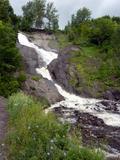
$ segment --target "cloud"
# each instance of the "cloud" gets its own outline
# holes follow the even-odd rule
[[[85,7],[89,8],[92,12],[92,16],[94,17],[98,17],[103,15],[120,16],[120,10],[119,8],[120,4],[120,0],[47,0],[54,2],[55,5],[58,10],[59,14],[60,22],[60,26],[63,27],[67,24],[68,20],[70,20],[72,14],[76,12],[79,9],[85,6]],[[28,0],[10,0],[11,3],[15,10],[16,14],[20,15],[22,13],[21,8]]]

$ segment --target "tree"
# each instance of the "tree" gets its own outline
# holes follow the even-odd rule
[[[105,18],[99,18],[95,20],[94,19],[91,26],[90,41],[95,44],[97,45],[101,45],[105,42],[107,41],[110,42],[111,38],[112,35],[115,29],[116,23],[114,23],[111,19]]]
[[[1,20],[0,23],[0,73],[4,75],[5,75],[6,72],[8,74],[14,71],[16,71],[16,70],[18,67],[20,63],[20,56],[17,49],[16,48],[16,35],[11,26],[7,24],[4,25]]]
[[[33,2],[34,16],[35,26],[39,28],[40,27],[43,25],[43,20],[45,13],[45,2],[47,1],[43,0],[34,0]]]
[[[13,9],[10,4],[9,1],[10,0],[0,0],[0,20],[2,20],[4,22],[10,22],[15,25],[16,23],[15,17],[16,18],[17,17],[14,13]]]
[[[22,7],[23,13],[23,18],[21,24],[21,26],[23,30],[29,30],[29,28],[33,25],[34,19],[34,13],[33,2],[29,1],[31,2],[29,2],[24,6]]]
[[[34,27],[40,28],[42,26],[43,22],[43,18],[45,13],[44,14],[45,10],[45,1],[43,0],[32,0],[34,1],[29,1],[26,5],[22,7],[23,13],[22,25],[22,29],[27,30],[34,25],[36,26]]]
[[[120,25],[115,31],[112,37],[111,42],[114,52],[119,58],[120,56]]]
[[[58,17],[56,8],[54,7],[54,3],[53,2],[49,2],[47,5],[46,11],[46,15],[45,15],[48,20],[48,23],[47,28],[50,30],[57,30],[59,28],[58,23]]]
[[[74,21],[78,24],[85,22],[89,20],[91,16],[91,11],[88,9],[84,7],[84,8],[78,10],[76,16],[76,21]]]
[[[112,20],[119,24],[120,24],[120,17],[112,17]]]
[[[0,20],[5,21],[3,22],[7,22],[9,19],[9,1],[7,0],[0,0]]]

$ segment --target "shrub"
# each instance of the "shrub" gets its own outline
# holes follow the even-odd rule
[[[37,81],[38,81],[42,78],[39,76],[32,76],[32,80]]]
[[[27,78],[25,73],[23,72],[21,72],[18,77],[17,79],[20,84],[22,84],[22,82],[26,81]]]
[[[0,95],[6,97],[7,97],[13,93],[17,92],[20,86],[20,85],[17,80],[17,79],[11,76],[7,75],[3,76],[0,76]]]
[[[7,141],[9,150],[8,159],[15,160],[102,160],[104,159],[102,154],[94,150],[90,149],[82,148],[81,146],[80,139],[74,134],[70,135],[69,131],[70,129],[69,125],[65,124],[61,124],[57,121],[56,117],[52,114],[45,114],[45,113],[42,109],[44,105],[44,104],[36,102],[32,98],[27,96],[22,93],[17,93],[19,94],[15,94],[9,98],[8,107],[10,115],[9,130],[9,136]]]

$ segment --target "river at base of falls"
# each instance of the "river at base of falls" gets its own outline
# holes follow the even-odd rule
[[[29,41],[27,37],[23,34],[22,33],[18,33],[18,39],[20,44],[29,47],[34,48],[38,54],[38,58],[41,57],[44,62],[44,66],[40,68],[36,68],[36,72],[41,75],[45,78],[53,82],[57,89],[59,93],[63,96],[65,100],[62,101],[55,104],[50,105],[52,106],[46,111],[49,111],[56,108],[59,108],[60,106],[64,106],[64,107],[77,110],[83,113],[89,113],[89,114],[97,117],[103,120],[106,125],[116,127],[120,127],[120,106],[119,102],[116,106],[117,106],[117,112],[113,112],[109,110],[109,111],[105,109],[105,106],[101,103],[103,100],[86,98],[83,98],[74,94],[72,94],[66,91],[59,85],[54,82],[47,67],[53,60],[58,58],[58,54],[56,53],[47,51],[37,46]],[[104,101],[109,102],[111,101],[109,101],[105,100]]]

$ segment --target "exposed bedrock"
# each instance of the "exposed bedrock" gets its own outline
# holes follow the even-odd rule
[[[39,75],[37,74],[36,69],[36,68],[43,67],[44,65],[44,63],[42,59],[40,58],[35,50],[35,49],[18,44],[17,43],[17,47],[18,47],[23,58],[23,62],[25,67],[25,70],[27,74],[27,79],[24,84],[23,87],[23,91],[24,91],[29,94],[35,96],[39,99],[39,98],[43,97],[51,104],[53,104],[62,100],[63,100],[63,98],[59,93],[53,83],[53,82],[50,81],[46,79],[44,79]]]

